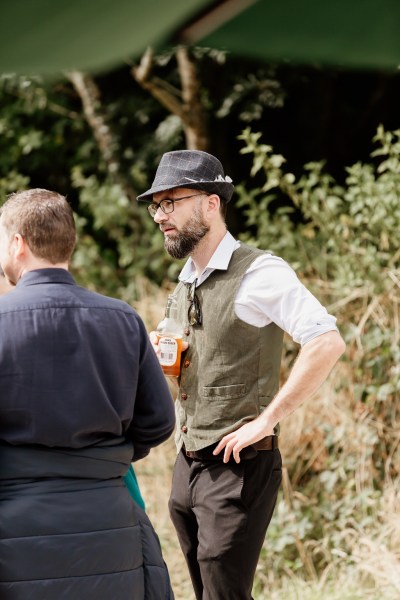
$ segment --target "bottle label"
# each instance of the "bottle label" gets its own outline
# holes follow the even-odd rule
[[[178,343],[176,339],[172,337],[162,336],[159,341],[160,355],[160,364],[163,366],[172,366],[176,362],[178,351]]]

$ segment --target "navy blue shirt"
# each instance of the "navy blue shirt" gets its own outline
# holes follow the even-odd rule
[[[133,442],[135,459],[145,455],[151,447],[158,445],[172,434],[175,420],[172,398],[141,318],[129,305],[121,301],[100,295],[78,286],[71,275],[64,269],[51,268],[30,271],[21,278],[14,290],[0,298],[0,440],[13,444],[36,444],[52,447],[82,448],[87,446],[127,440]]]

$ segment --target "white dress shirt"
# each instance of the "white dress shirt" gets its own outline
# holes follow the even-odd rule
[[[266,253],[256,258],[244,274],[234,303],[236,315],[245,322],[257,327],[263,327],[273,322],[290,335],[294,341],[303,346],[316,337],[329,331],[337,331],[336,320],[320,303],[300,281],[292,268],[282,258]],[[192,283],[197,277],[197,286],[204,282],[214,270],[227,270],[233,253],[240,245],[239,241],[235,240],[228,231],[215,251],[203,272],[198,274],[191,258],[188,259],[179,276],[179,280],[185,283]]]

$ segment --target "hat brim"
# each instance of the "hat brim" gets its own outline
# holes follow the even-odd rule
[[[137,196],[137,201],[152,202],[154,194],[173,189],[182,188],[203,190],[210,194],[217,194],[221,199],[227,203],[231,200],[235,186],[232,183],[223,181],[217,181],[207,182],[203,181],[201,182],[192,182],[183,184],[171,185],[164,185],[152,187],[147,191]]]

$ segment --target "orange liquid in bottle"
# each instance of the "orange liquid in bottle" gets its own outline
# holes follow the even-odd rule
[[[159,358],[160,364],[165,375],[170,376],[178,377],[180,374],[182,345],[182,337],[171,334],[158,334],[160,353]]]

